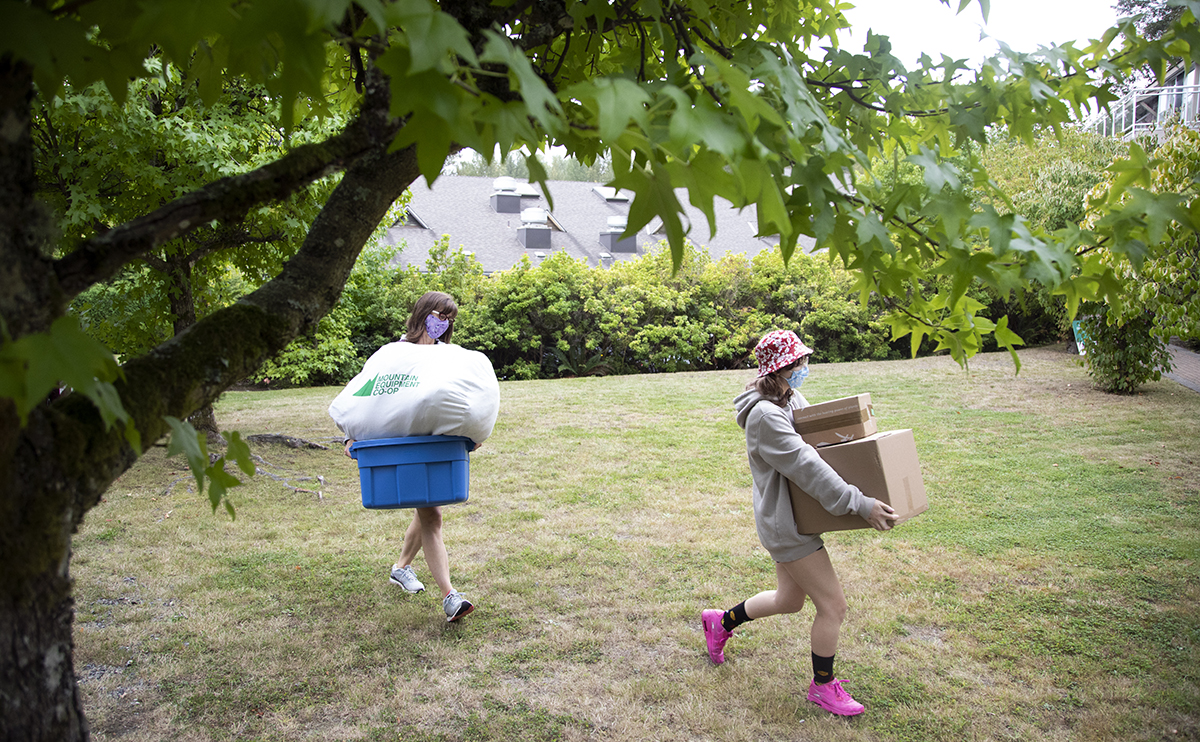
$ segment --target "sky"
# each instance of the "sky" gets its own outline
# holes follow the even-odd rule
[[[989,17],[985,27],[977,0],[956,16],[958,0],[950,0],[953,9],[935,0],[848,0],[857,6],[844,13],[852,25],[852,38],[840,37],[843,48],[859,52],[866,40],[866,27],[891,38],[895,55],[906,64],[914,63],[924,51],[937,61],[943,53],[955,58],[966,57],[975,63],[996,52],[997,46],[994,40],[979,41],[981,28],[990,36],[1003,41],[1016,51],[1034,51],[1040,45],[1097,38],[1118,19],[1112,7],[1116,0],[991,0]]]

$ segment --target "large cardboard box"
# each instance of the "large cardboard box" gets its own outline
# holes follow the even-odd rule
[[[856,486],[866,494],[891,506],[900,517],[895,523],[901,523],[927,510],[928,503],[912,431],[906,429],[873,434],[863,439],[817,449],[820,456],[847,482]],[[834,516],[824,509],[818,501],[789,481],[789,486],[795,521],[800,534],[811,534],[871,527],[857,514]]]
[[[793,412],[793,421],[796,430],[807,443],[816,447],[843,443],[867,437],[878,432],[869,392],[809,406]]]

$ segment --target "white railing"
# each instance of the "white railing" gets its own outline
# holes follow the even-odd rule
[[[1085,128],[1100,134],[1126,140],[1162,131],[1168,124],[1176,123],[1187,127],[1200,129],[1200,85],[1176,85],[1172,86],[1150,87],[1132,91],[1086,121]]]

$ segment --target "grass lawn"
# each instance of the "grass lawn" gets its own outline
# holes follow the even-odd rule
[[[185,463],[154,449],[114,485],[75,538],[76,670],[95,739],[103,740],[908,740],[1161,740],[1200,739],[1200,395],[1168,380],[1149,385],[1136,397],[1109,396],[1092,389],[1082,369],[1059,348],[1024,351],[1018,377],[1007,355],[977,356],[968,375],[948,359],[816,365],[803,390],[811,402],[870,391],[882,429],[914,429],[931,510],[891,532],[845,531],[825,537],[851,606],[838,654],[838,674],[868,711],[852,720],[831,717],[804,699],[811,673],[808,633],[813,611],[755,621],[737,631],[719,668],[708,662],[698,614],[705,607],[726,608],[774,584],[774,566],[756,540],[743,438],[733,419],[731,401],[753,374],[745,371],[504,383],[496,433],[471,459],[471,500],[443,510],[454,584],[480,607],[460,624],[446,624],[435,589],[411,597],[386,580],[411,512],[362,509],[355,464],[340,453],[340,436],[325,412],[337,389],[226,393],[217,407],[221,425],[247,433],[282,433],[333,446],[328,451],[256,446],[261,474],[232,492],[236,521],[197,496]],[[420,558],[417,575],[434,586]]]

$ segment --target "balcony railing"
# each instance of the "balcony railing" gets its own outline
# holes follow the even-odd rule
[[[1088,119],[1084,128],[1100,134],[1126,140],[1164,131],[1166,126],[1173,123],[1200,129],[1200,85],[1175,85],[1144,88],[1132,91],[1109,105],[1108,109]]]

